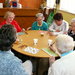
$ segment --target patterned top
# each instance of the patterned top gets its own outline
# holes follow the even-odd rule
[[[23,68],[21,60],[14,56],[14,54],[10,51],[0,51],[0,75],[28,75],[25,71],[25,69]]]
[[[68,32],[68,36],[69,34],[74,40],[75,42],[75,33],[71,30],[69,30]]]
[[[68,54],[64,56],[63,56],[59,59],[54,62],[50,68],[49,66],[48,75],[75,75],[75,51],[73,51]]]
[[[35,30],[43,30],[47,31],[48,29],[48,24],[47,23],[43,21],[42,23],[43,24],[39,26],[37,21],[36,21],[32,24],[32,28],[30,29]]]
[[[66,32],[68,32],[69,26],[68,21],[67,23],[64,19],[62,23],[59,27],[55,22],[54,20],[53,22],[49,28],[49,31],[56,32],[56,30],[59,30],[61,32],[58,32],[58,34]]]

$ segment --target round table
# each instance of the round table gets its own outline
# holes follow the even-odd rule
[[[44,36],[40,36],[42,35],[39,33],[43,32],[39,30],[28,30],[30,31],[26,31],[26,34],[18,35],[18,39],[20,39],[20,42],[18,43],[14,43],[12,48],[16,51],[25,55],[35,57],[39,57],[46,58],[50,57],[50,55],[43,51],[42,48],[48,48],[49,47],[48,44],[48,39],[50,39],[54,41],[54,40],[56,36],[51,36],[46,32],[48,31],[42,31],[44,32]],[[26,52],[23,50],[28,46],[32,46],[30,47],[36,48],[40,50],[38,53],[34,54]],[[37,45],[34,45],[33,40],[35,38],[39,39],[38,40],[38,41]]]

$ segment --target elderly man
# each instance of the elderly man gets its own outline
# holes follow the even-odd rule
[[[75,42],[75,19],[74,17],[71,21],[71,25],[70,29],[68,33],[68,35],[70,35],[74,40]]]
[[[59,54],[60,52],[61,58],[55,61],[52,60],[54,60],[53,56],[50,61],[54,62],[53,63],[51,66],[50,68],[49,66],[48,75],[75,75],[75,51],[73,51],[74,43],[73,38],[67,35],[63,34],[59,35],[58,35],[55,41],[55,46],[57,47]]]

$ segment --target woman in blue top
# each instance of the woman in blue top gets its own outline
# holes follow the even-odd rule
[[[43,30],[47,31],[48,29],[48,25],[44,20],[43,22],[44,18],[44,17],[42,13],[37,13],[36,16],[36,20],[32,25],[31,29],[34,30]]]
[[[29,60],[24,63],[22,63],[22,61],[15,56],[14,55],[11,51],[11,47],[14,42],[15,42],[16,38],[16,30],[13,25],[9,25],[5,24],[7,25],[3,25],[0,30],[0,75],[31,75],[32,73],[31,69],[32,71],[32,64]]]

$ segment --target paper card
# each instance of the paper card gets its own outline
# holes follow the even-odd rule
[[[39,49],[31,47],[27,47],[23,50],[29,53],[35,54],[40,51],[39,50]]]
[[[58,55],[48,48],[42,48],[43,51],[47,53],[51,56],[58,56]]]
[[[17,7],[17,2],[16,1],[12,1],[12,7]]]
[[[17,35],[21,35],[25,34],[25,32],[18,32]]]

